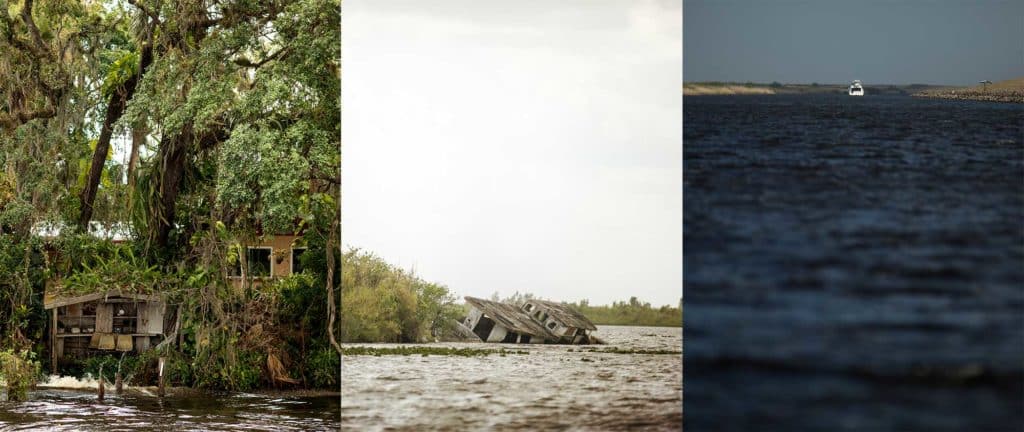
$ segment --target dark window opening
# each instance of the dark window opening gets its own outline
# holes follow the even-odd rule
[[[304,269],[301,262],[301,256],[306,252],[307,248],[292,248],[292,260],[291,262],[292,274],[296,274],[301,273]]]
[[[505,336],[501,342],[504,343],[515,343],[517,340],[519,335],[517,333],[509,331],[510,332],[507,332]]]
[[[529,343],[531,339],[531,336],[525,334],[521,336],[520,341],[522,343]]]
[[[247,258],[248,272],[249,277],[267,277],[271,276],[271,248],[248,248]]]
[[[495,321],[485,316],[481,316],[478,321],[476,325],[473,329],[474,334],[475,334],[483,340],[486,341],[490,335],[491,332],[495,324]]]
[[[112,308],[113,310],[113,332],[119,334],[131,334],[136,333],[138,320],[137,303],[114,303]]]

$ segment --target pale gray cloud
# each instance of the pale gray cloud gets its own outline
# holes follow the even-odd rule
[[[648,1],[499,2],[346,0],[343,7],[343,243],[370,250],[403,267],[413,267],[423,278],[446,284],[460,295],[486,296],[498,290],[504,296],[520,290],[559,300],[589,299],[600,304],[636,296],[656,304],[677,304],[681,290],[681,37],[680,2]]]

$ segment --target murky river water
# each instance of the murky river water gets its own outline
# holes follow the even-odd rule
[[[679,430],[682,425],[682,362],[679,354],[624,354],[581,352],[582,346],[466,343],[442,343],[428,345],[466,348],[527,350],[530,354],[489,355],[484,357],[368,355],[344,355],[342,371],[342,427],[347,430]],[[609,345],[587,347],[682,351],[682,330],[678,328],[600,326],[596,334]],[[391,347],[395,344],[368,344],[361,346]]]
[[[203,394],[158,398],[143,394],[119,396],[114,394],[113,389],[108,390],[104,402],[99,403],[94,392],[82,390],[42,389],[29,392],[29,400],[22,402],[0,402],[0,431],[121,431],[150,430],[199,431],[337,431],[339,427],[339,400],[337,396],[321,397],[280,397],[252,394]]]
[[[692,97],[684,98],[684,281],[686,316],[686,428],[694,430],[1021,431],[1024,424],[1024,105],[869,95],[858,99],[843,95]]]

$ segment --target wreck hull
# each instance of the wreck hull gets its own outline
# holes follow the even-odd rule
[[[471,309],[462,324],[482,341],[491,343],[572,344],[588,344],[592,341],[586,331],[597,329],[591,322],[581,315],[564,307],[550,302],[531,301],[518,308],[513,305],[469,297],[465,297]]]

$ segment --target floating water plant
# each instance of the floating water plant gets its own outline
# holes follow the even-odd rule
[[[403,347],[390,347],[386,348],[378,347],[342,347],[342,355],[370,355],[374,356],[391,355],[419,355],[423,356],[436,355],[461,356],[465,357],[484,356],[496,354],[503,356],[510,354],[529,354],[529,351],[523,350],[511,350],[501,349],[497,350],[487,349],[443,347],[425,347],[421,346]]]

